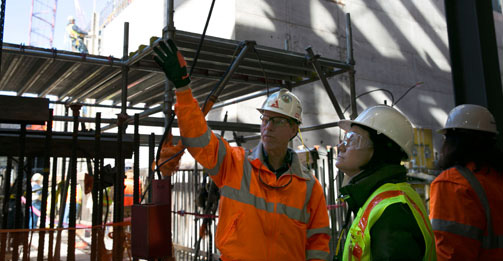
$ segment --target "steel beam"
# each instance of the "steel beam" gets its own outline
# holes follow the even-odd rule
[[[503,96],[497,46],[491,1],[467,0],[444,0],[445,5],[451,63],[455,102],[456,105],[468,103],[481,105],[486,107],[494,114],[499,132],[503,134]],[[500,147],[503,143],[503,138],[500,137]]]

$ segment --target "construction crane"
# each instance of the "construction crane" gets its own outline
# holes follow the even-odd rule
[[[53,44],[55,24],[56,13],[57,7],[57,0],[33,0],[32,2],[30,18],[29,29],[29,34],[28,45],[33,46],[48,48],[52,48]]]

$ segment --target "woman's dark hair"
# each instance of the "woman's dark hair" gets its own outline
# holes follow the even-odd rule
[[[445,134],[445,139],[441,149],[440,157],[438,165],[441,169],[447,169],[456,165],[465,165],[470,162],[474,162],[477,170],[485,166],[489,166],[499,171],[503,171],[503,152],[498,147],[496,140],[496,135],[492,133],[481,131],[458,129],[457,130],[449,129]]]
[[[356,125],[365,130],[369,133],[370,138],[373,143],[373,148],[374,152],[372,157],[368,163],[361,167],[361,169],[368,169],[373,168],[382,164],[388,164],[399,165],[402,160],[405,160],[409,157],[406,153],[399,145],[383,134],[378,134],[377,131],[368,127],[357,124]]]

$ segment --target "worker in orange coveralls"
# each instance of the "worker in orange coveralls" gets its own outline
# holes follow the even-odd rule
[[[238,147],[231,147],[226,140],[214,134],[207,124],[203,114],[192,94],[185,60],[172,40],[167,40],[168,46],[163,42],[154,49],[157,55],[155,59],[167,76],[175,85],[177,102],[175,108],[182,140],[177,146],[181,150],[186,146],[194,158],[203,166],[220,190],[219,222],[216,233],[216,244],[221,253],[221,260],[327,260],[329,256],[330,229],[325,197],[319,181],[308,171],[302,167],[297,154],[288,148],[288,142],[297,135],[298,126],[302,121],[302,107],[299,99],[290,91],[283,89],[271,95],[258,110],[261,114],[261,142],[251,151]]]
[[[484,107],[465,103],[454,108],[449,114],[445,127],[439,130],[445,137],[440,156],[439,165],[444,171],[431,183],[430,217],[435,236],[438,260],[503,260],[503,152],[497,147],[496,136],[498,132],[493,115]]]

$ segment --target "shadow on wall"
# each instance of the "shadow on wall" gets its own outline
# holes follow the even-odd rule
[[[357,100],[358,112],[387,100],[389,105],[393,101],[390,91],[396,99],[408,91],[396,107],[405,113],[417,127],[437,129],[444,123],[448,112],[454,105],[450,71],[447,32],[443,2],[439,1],[421,2],[420,7],[417,1],[398,1],[385,5],[381,2],[369,1],[330,1],[326,0],[310,1],[289,1],[265,0],[259,4],[255,1],[238,1],[236,28],[236,40],[254,39],[259,44],[304,53],[307,46],[311,46],[316,53],[322,56],[344,61],[346,57],[346,37],[345,14],[350,12],[352,23],[354,58],[356,62],[356,95],[381,88],[389,92],[376,91],[362,96]],[[338,117],[320,81],[293,90],[300,96],[304,106],[304,126],[310,126],[337,121]],[[323,130],[303,133],[304,140],[308,146],[319,145],[333,145],[338,144],[339,128],[331,128]],[[330,79],[330,84],[342,108],[349,106],[349,79],[347,73]],[[245,115],[236,113],[237,120],[230,117],[229,121],[249,122]],[[418,92],[429,97],[427,101],[417,98]],[[418,88],[409,90],[416,82],[424,82]],[[443,113],[432,115],[434,111]]]

